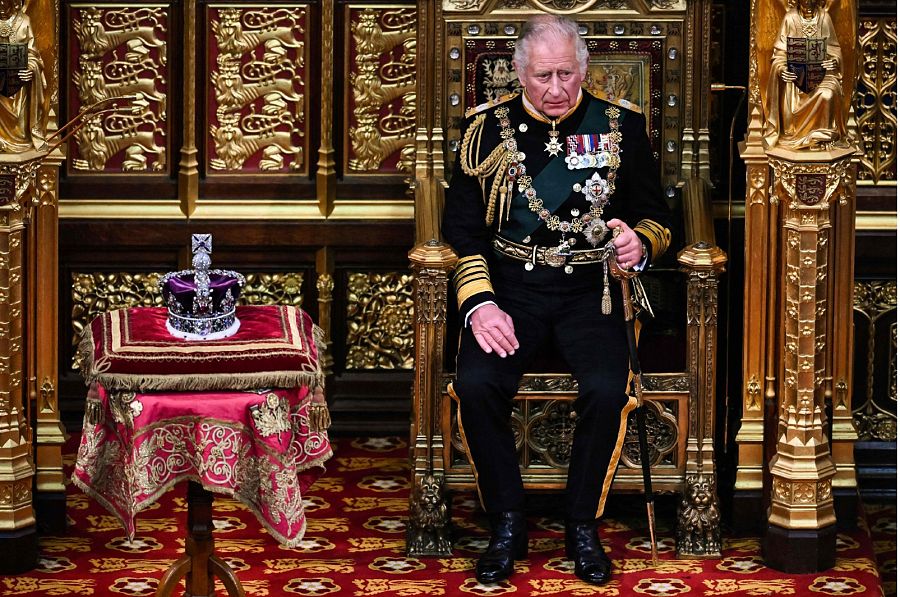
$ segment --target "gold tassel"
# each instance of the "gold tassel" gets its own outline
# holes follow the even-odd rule
[[[505,214],[508,212],[506,205],[507,205],[507,188],[505,185],[501,185],[499,189],[499,207],[500,217],[498,220],[498,233],[501,229]]]
[[[85,406],[85,420],[88,424],[95,425],[99,425],[104,422],[103,409],[102,403],[98,400],[88,399]]]
[[[324,390],[321,386],[317,386],[314,390],[313,401],[310,405],[309,414],[310,428],[312,432],[319,433],[325,432],[331,424],[330,414],[325,399]]]
[[[612,311],[612,304],[609,285],[608,270],[608,265],[607,260],[603,260],[603,285],[604,283],[601,305],[602,314],[606,315],[610,315]]]

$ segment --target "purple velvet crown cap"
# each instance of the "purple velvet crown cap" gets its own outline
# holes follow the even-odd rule
[[[160,279],[159,286],[168,311],[167,328],[173,335],[187,339],[218,339],[228,337],[236,332],[240,324],[235,315],[235,308],[245,280],[241,274],[229,270],[209,269],[211,261],[212,239],[210,234],[197,234],[192,236],[193,264],[194,268],[168,273]]]

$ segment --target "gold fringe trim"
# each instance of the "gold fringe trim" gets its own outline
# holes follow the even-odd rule
[[[624,406],[620,416],[619,430],[614,450],[610,460],[604,480],[602,491],[595,518],[602,517],[608,495],[619,461],[624,443],[624,439],[627,427],[628,414],[637,407],[637,398],[629,396],[628,403]]]
[[[312,324],[312,333],[315,345],[316,345],[318,356],[318,361],[322,363],[323,357],[327,349],[325,330],[316,324]]]
[[[83,329],[76,350],[79,365],[83,375],[88,376],[94,368],[94,343],[91,324],[89,322]]]
[[[108,373],[108,364],[104,359],[94,360],[94,342],[91,325],[86,326],[83,330],[77,349],[82,366],[82,373],[87,384],[99,383],[109,390],[123,390],[139,392],[156,391],[204,391],[227,390],[255,390],[268,387],[291,388],[302,386],[324,386],[324,375],[321,368],[322,356],[325,350],[324,337],[324,330],[313,323],[313,337],[319,352],[316,372],[282,371],[236,373],[182,374],[142,374]]]
[[[325,384],[321,372],[313,373],[290,371],[274,371],[254,373],[186,374],[172,375],[101,373],[85,377],[88,383],[99,383],[109,390],[124,390],[144,393],[151,391],[177,391],[256,390],[260,388],[293,388],[303,386],[312,387]]]

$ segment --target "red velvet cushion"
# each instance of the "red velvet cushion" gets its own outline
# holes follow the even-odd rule
[[[278,387],[288,388],[323,383],[317,343],[321,338],[321,331],[304,311],[290,306],[238,306],[236,314],[241,323],[237,334],[222,340],[184,340],[171,336],[166,329],[167,309],[142,307],[117,310],[98,315],[85,330],[79,349],[87,382],[98,382],[110,389],[137,391],[165,390],[176,391],[239,390]]]

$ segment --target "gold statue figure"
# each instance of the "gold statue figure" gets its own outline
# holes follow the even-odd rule
[[[767,90],[765,139],[769,147],[777,145],[798,149],[816,149],[826,147],[847,147],[847,132],[842,87],[842,51],[836,30],[823,0],[789,0],[788,9],[784,17],[774,46]]]
[[[40,150],[45,147],[46,125],[44,96],[47,86],[42,57],[38,50],[30,19],[20,0],[0,0],[0,153],[18,153],[32,149]]]

